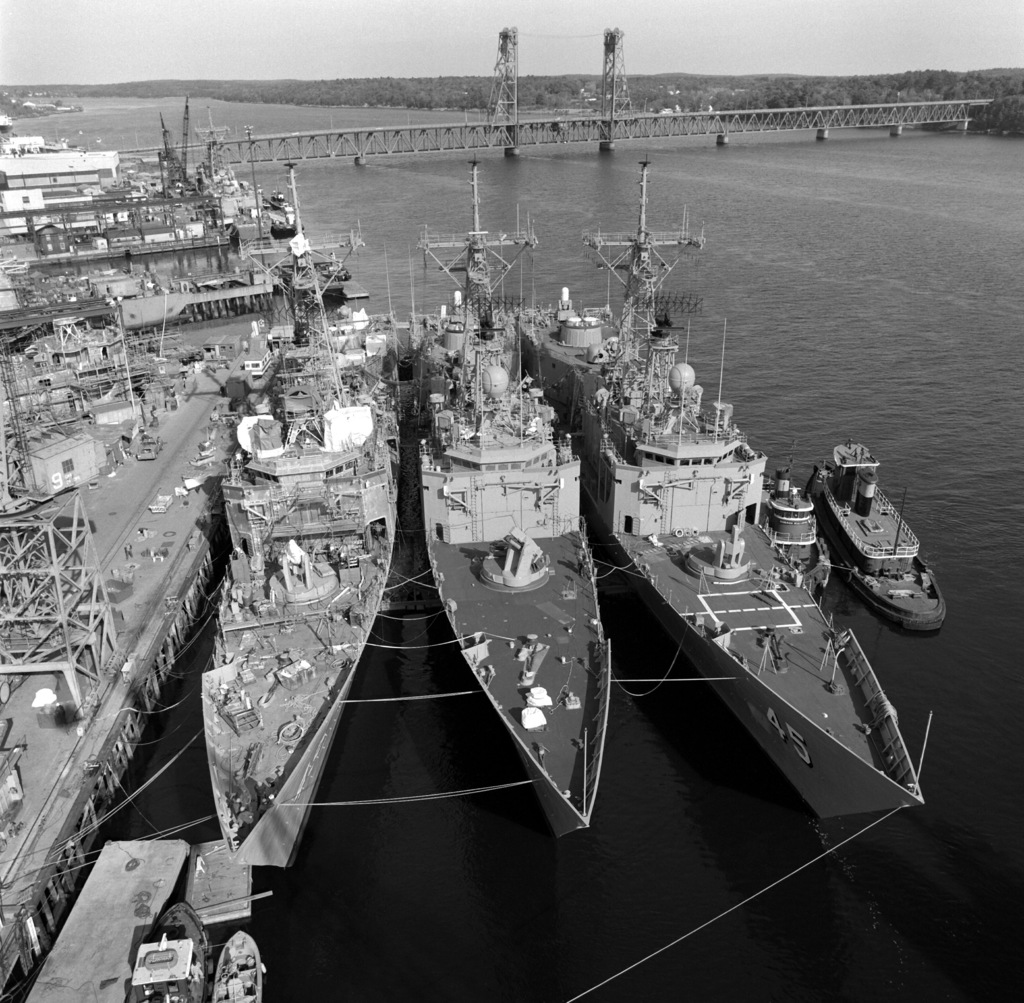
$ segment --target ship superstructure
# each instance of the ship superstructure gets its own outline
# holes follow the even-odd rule
[[[733,419],[733,408],[722,396],[723,370],[719,365],[717,397],[707,402],[692,365],[679,360],[680,339],[669,312],[672,306],[687,300],[658,294],[655,271],[645,265],[643,207],[636,246],[627,257],[630,271],[618,337],[592,349],[568,371],[582,429],[581,485],[588,522],[608,546],[613,563],[630,569],[628,580],[688,658],[819,817],[922,804],[916,772],[899,730],[896,713],[852,632],[835,629],[814,598],[829,569],[814,545],[810,502],[792,490],[785,468],[767,490],[763,485],[767,456],[752,445]],[[641,207],[646,203],[647,163],[641,171]]]
[[[494,235],[481,228],[478,162],[471,161],[472,217],[471,229],[465,235],[445,235],[423,231],[418,246],[423,252],[425,261],[431,261],[457,285],[450,302],[443,304],[437,316],[421,318],[427,336],[419,338],[413,370],[425,396],[434,393],[457,393],[458,386],[472,381],[476,369],[477,331],[483,322],[489,329],[488,350],[492,354],[496,343],[501,345],[503,363],[511,374],[520,371],[520,344],[516,326],[519,304],[502,294],[503,281],[523,254],[537,246],[537,239],[531,224]]]
[[[330,349],[316,271],[302,234],[293,239],[293,295],[305,298],[295,313],[304,322],[309,344],[300,369],[283,371],[270,385],[266,403],[238,423],[241,461],[232,464],[222,489],[233,549],[220,612],[220,633],[215,666],[203,675],[204,714],[211,776],[218,815],[231,854],[249,864],[287,866],[294,856],[363,647],[378,611],[390,566],[395,527],[396,425],[386,390],[360,369],[341,376]]]
[[[624,288],[623,308],[616,328],[610,306],[574,309],[568,286],[563,288],[556,310],[524,310],[519,319],[524,367],[571,428],[578,429],[579,403],[598,389],[601,370],[613,363],[634,381],[628,392],[633,397],[643,393],[643,369],[639,354],[646,342],[646,332],[654,326],[657,312],[677,317],[702,311],[702,297],[692,293],[671,295],[663,291],[669,278],[684,257],[701,251],[705,244],[703,225],[698,233],[690,229],[688,215],[676,230],[652,231],[647,220],[647,177],[649,162],[641,164],[640,203],[636,232],[587,231],[583,235],[584,246],[599,265]]]

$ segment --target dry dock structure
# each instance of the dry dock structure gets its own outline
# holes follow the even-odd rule
[[[159,712],[161,692],[192,627],[214,607],[208,605],[221,530],[219,473],[234,430],[220,416],[228,412],[222,391],[229,369],[194,372],[185,383],[186,391],[156,413],[163,448],[152,462],[130,456],[108,472],[27,508],[3,489],[7,507],[0,513],[0,914],[0,984],[6,985],[29,971],[48,949],[86,871],[99,824],[121,792],[120,782],[151,713]],[[196,466],[198,444],[215,447],[215,461]]]

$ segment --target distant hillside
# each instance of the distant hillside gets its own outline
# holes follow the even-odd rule
[[[628,87],[633,109],[694,111],[713,106],[716,110],[872,103],[876,102],[976,98],[1007,99],[1024,96],[1024,69],[989,69],[965,72],[926,70],[889,74],[837,77],[784,75],[727,76],[683,74],[629,75]],[[35,85],[31,88],[8,88],[8,94],[29,93],[63,99],[108,96],[153,98],[184,95],[238,102],[330,106],[473,110],[487,108],[493,81],[488,77],[393,78],[391,77],[326,80],[161,80],[99,85]],[[523,76],[518,81],[519,107],[525,110],[571,111],[597,108],[601,76]],[[1020,102],[1010,101],[988,115],[1004,124]],[[978,122],[977,128],[1002,128]]]

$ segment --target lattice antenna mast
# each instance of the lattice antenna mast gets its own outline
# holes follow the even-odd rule
[[[604,65],[602,85],[601,114],[602,118],[608,121],[614,120],[618,114],[628,113],[632,110],[629,96],[622,49],[623,32],[619,28],[606,30],[604,34]]]
[[[682,227],[675,231],[653,232],[648,228],[647,217],[649,160],[640,162],[640,206],[636,234],[620,233],[584,232],[583,241],[602,267],[607,268],[623,285],[625,290],[619,332],[623,349],[636,349],[655,325],[655,313],[659,303],[659,291],[678,262],[683,252],[689,248],[700,250],[704,245],[703,227],[699,236],[690,235],[685,219]],[[700,309],[700,299],[693,297],[676,297],[670,305],[675,313],[694,313]],[[673,248],[672,257],[666,257],[661,249]]]
[[[424,252],[424,261],[429,257],[463,290],[465,306],[491,301],[494,288],[501,282],[525,250],[536,246],[537,242],[530,222],[525,231],[518,227],[514,233],[502,232],[495,238],[481,227],[478,179],[478,162],[474,160],[471,165],[472,213],[472,229],[464,236],[431,234],[425,227],[417,247]],[[453,258],[442,258],[436,251],[457,249],[459,253]],[[514,255],[505,258],[506,246],[515,251]],[[456,273],[465,273],[464,281],[458,278]]]
[[[518,72],[518,33],[516,28],[505,28],[500,32],[498,52],[489,104],[491,124],[507,124],[518,125],[518,105],[517,94]]]

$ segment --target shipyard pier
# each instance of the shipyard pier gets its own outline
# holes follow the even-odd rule
[[[220,390],[228,369],[193,372],[186,381],[187,391],[145,411],[160,454],[150,461],[142,458],[143,437],[115,438],[117,460],[85,433],[80,442],[54,432],[32,451],[37,456],[56,451],[68,485],[52,495],[12,496],[5,480],[5,506],[0,518],[0,580],[3,590],[0,642],[2,649],[2,828],[0,832],[0,879],[4,885],[0,964],[5,983],[18,966],[24,974],[49,947],[81,879],[104,815],[123,792],[120,785],[150,714],[157,712],[179,651],[199,618],[207,615],[220,550],[219,477],[214,467],[192,465],[201,447],[221,455],[228,431],[210,418],[224,406]],[[7,406],[7,420],[20,409]]]

